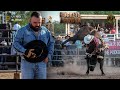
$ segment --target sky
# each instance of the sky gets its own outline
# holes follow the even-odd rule
[[[41,11],[43,17],[46,18],[49,16],[52,16],[52,21],[60,21],[60,14],[59,16],[60,12],[77,12],[75,11]],[[46,20],[46,22],[47,22],[47,21]]]

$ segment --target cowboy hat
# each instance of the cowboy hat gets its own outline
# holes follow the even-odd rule
[[[29,58],[24,55],[24,57],[26,61],[34,63],[43,61],[48,55],[48,50],[46,45],[43,41],[39,40],[34,40],[26,44],[24,48],[27,49],[36,49],[33,51],[36,55],[36,58]]]
[[[87,44],[88,44],[93,40],[94,36],[93,35],[89,35],[88,33],[88,35],[84,37],[84,43]]]

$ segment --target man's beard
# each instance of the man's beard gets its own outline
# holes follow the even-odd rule
[[[30,28],[34,30],[36,32],[39,30],[40,26],[36,26],[35,28],[32,24],[30,24]]]

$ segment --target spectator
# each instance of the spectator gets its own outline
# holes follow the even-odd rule
[[[82,49],[83,44],[82,43],[80,40],[76,40],[75,42],[76,48],[81,49]]]
[[[61,38],[62,37],[58,36],[55,41],[55,47],[54,45],[55,50],[54,53],[55,57],[54,55],[53,60],[61,60],[61,51],[60,51],[62,48],[61,44],[62,44]],[[63,66],[63,62],[61,61],[53,61],[52,64],[54,66]],[[57,55],[57,56],[56,57],[56,55]]]
[[[12,36],[13,40],[12,40],[14,43],[14,39],[17,33],[17,31],[22,27],[17,23],[19,22],[15,22],[15,26],[14,24],[13,29],[14,30],[16,31],[12,31]],[[11,46],[11,55],[16,55],[17,53],[17,51],[15,50],[13,46]]]

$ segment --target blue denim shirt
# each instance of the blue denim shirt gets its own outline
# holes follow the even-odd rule
[[[53,55],[54,49],[54,45],[55,41],[54,41],[53,37],[52,37],[50,32],[46,27],[42,26],[41,27],[39,30],[39,33],[37,37],[32,29],[31,29],[29,24],[27,25],[26,26],[21,28],[22,29],[19,29],[15,38],[14,39],[13,46],[17,51],[21,53],[25,53],[26,49],[24,47],[26,44],[34,40],[41,40],[47,45],[48,49],[48,55]]]

